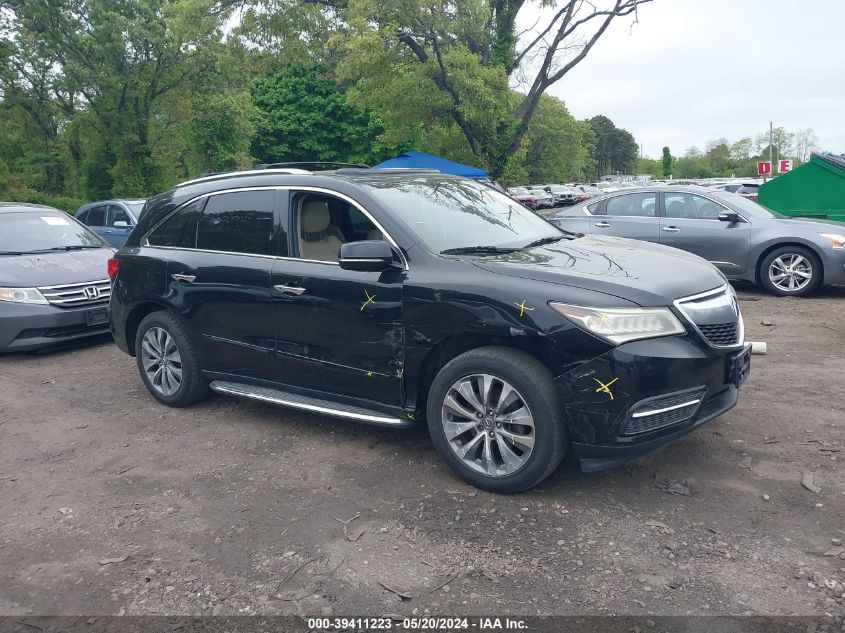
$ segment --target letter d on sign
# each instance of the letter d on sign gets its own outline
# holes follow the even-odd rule
[[[762,161],[757,163],[758,173],[759,176],[766,176],[772,174],[772,165],[770,161]]]

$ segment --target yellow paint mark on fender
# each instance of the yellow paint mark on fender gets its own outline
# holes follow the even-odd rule
[[[535,309],[531,307],[528,307],[525,305],[527,300],[523,300],[523,302],[522,303],[518,303],[514,302],[515,305],[520,308],[520,312],[519,317],[523,317],[526,311],[532,311]]]
[[[374,295],[370,296],[368,292],[365,289],[366,301],[362,303],[360,310],[363,311],[366,306],[371,303],[374,303],[374,299],[376,298],[376,295]]]
[[[605,393],[609,396],[610,400],[614,400],[614,396],[609,387],[614,384],[619,378],[617,377],[607,383],[605,383],[595,378],[592,379],[599,384],[599,387],[595,389],[595,393]]]

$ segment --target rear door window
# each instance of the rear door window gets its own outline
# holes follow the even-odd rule
[[[607,200],[605,210],[605,214],[609,216],[638,217],[655,217],[656,213],[656,194],[651,192],[637,193],[616,196]]]
[[[191,248],[196,248],[196,222],[202,205],[198,200],[182,208],[156,228],[147,238],[147,242],[153,246]]]
[[[106,213],[107,205],[99,205],[89,209],[84,217],[84,223],[89,226],[106,226]]]
[[[276,244],[274,228],[274,211],[276,190],[259,190],[227,193],[210,196],[197,223],[196,248],[202,250],[208,250],[257,255],[276,255]]]

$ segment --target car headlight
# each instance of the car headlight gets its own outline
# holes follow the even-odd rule
[[[837,234],[820,233],[819,235],[831,244],[834,249],[841,249],[845,248],[845,235]]]
[[[4,301],[17,303],[36,304],[48,304],[47,300],[37,288],[0,288],[0,301]]]
[[[550,301],[549,306],[571,320],[577,325],[590,332],[613,343],[619,344],[635,340],[681,334],[686,331],[682,324],[668,308],[634,308],[614,309],[593,308],[569,305]]]

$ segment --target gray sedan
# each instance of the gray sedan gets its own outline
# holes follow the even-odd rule
[[[804,219],[790,219],[775,213],[737,194],[698,187],[668,187],[664,186],[624,190],[594,198],[548,216],[551,222],[568,231],[616,236],[653,242],[692,252],[710,261],[730,279],[759,283],[771,293],[783,296],[803,296],[809,294],[822,284],[845,284],[845,224]]]

